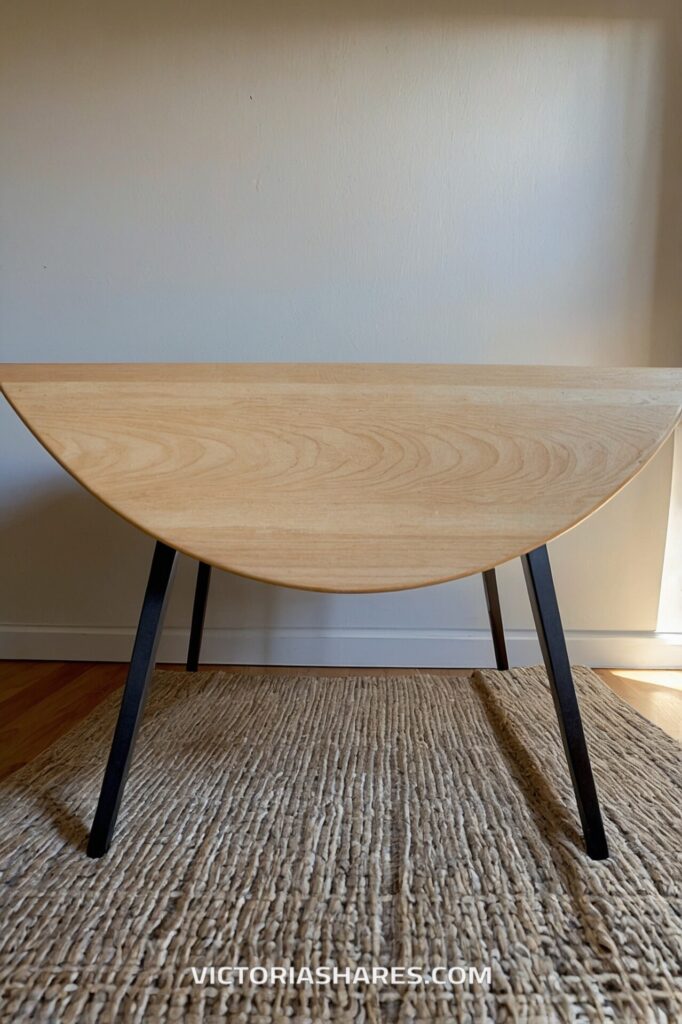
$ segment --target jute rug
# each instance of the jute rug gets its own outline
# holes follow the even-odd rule
[[[119,697],[115,696],[59,743],[3,784],[0,832],[2,894],[0,943],[3,1019],[60,1022],[234,1021],[238,1022],[521,1021],[676,1021],[682,1019],[680,901],[680,746],[621,703],[588,669],[576,673],[612,854],[610,862],[592,863],[584,856],[575,806],[544,672],[532,669],[454,679],[419,673],[397,678],[290,679],[273,676],[157,673],[114,845],[108,857],[93,863],[83,854]],[[451,979],[406,984],[401,974],[371,975],[377,967],[436,972],[445,966]],[[310,984],[305,970],[337,969],[330,984]],[[293,970],[293,975],[260,983],[271,966]],[[219,968],[251,967],[242,978]]]

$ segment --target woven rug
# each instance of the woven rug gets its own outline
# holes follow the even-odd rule
[[[588,669],[575,670],[612,856],[599,864],[586,859],[546,677],[536,668],[456,679],[416,672],[406,677],[298,678],[253,675],[156,673],[112,852],[98,862],[83,853],[118,704],[116,694],[56,745],[2,784],[0,807],[0,1001],[3,1020],[65,1022],[235,1021],[240,1022],[521,1021],[676,1021],[682,1019],[680,900],[680,746],[624,705]],[[311,984],[306,973],[326,967],[332,981]],[[263,979],[273,965],[286,976]]]

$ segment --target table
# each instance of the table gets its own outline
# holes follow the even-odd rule
[[[187,669],[197,666],[212,567],[283,586],[344,593],[407,590],[482,572],[498,669],[508,667],[494,567],[512,558],[521,558],[589,855],[597,860],[609,855],[545,544],[589,516],[627,483],[659,449],[679,421],[682,405],[682,370],[668,369],[402,364],[91,364],[6,364],[0,367],[0,388],[23,421],[59,463],[102,502],[157,540],[117,724],[88,845],[89,856],[102,856],[111,842],[152,670],[177,551],[199,561]]]

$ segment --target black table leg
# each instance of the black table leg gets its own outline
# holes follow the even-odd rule
[[[157,542],[155,549],[117,722],[87,849],[88,857],[99,858],[109,849],[132,757],[136,737],[153,668],[177,552],[161,542]]]
[[[186,666],[187,671],[196,671],[198,667],[202,641],[205,616],[211,573],[211,567],[205,563],[199,561],[198,566],[190,635]]]
[[[489,619],[493,642],[497,670],[507,670],[509,667],[504,634],[496,575],[495,569],[489,569],[482,574]]]
[[[525,577],[537,631],[551,689],[585,838],[587,852],[591,859],[600,860],[609,856],[600,809],[571,670],[546,545],[522,557]]]

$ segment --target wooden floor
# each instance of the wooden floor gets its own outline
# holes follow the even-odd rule
[[[125,664],[113,663],[27,661],[0,661],[0,778],[5,777],[29,761],[85,716],[108,695],[123,685],[127,668]],[[626,702],[669,734],[682,742],[682,671],[597,670],[604,682]],[[372,674],[403,674],[399,669],[330,669],[305,667],[269,669],[281,675],[346,675],[365,671]],[[207,669],[234,672],[264,672],[263,667],[223,666],[206,666]],[[469,669],[456,669],[446,673],[459,676],[468,674]],[[160,669],[184,667],[163,664]]]

